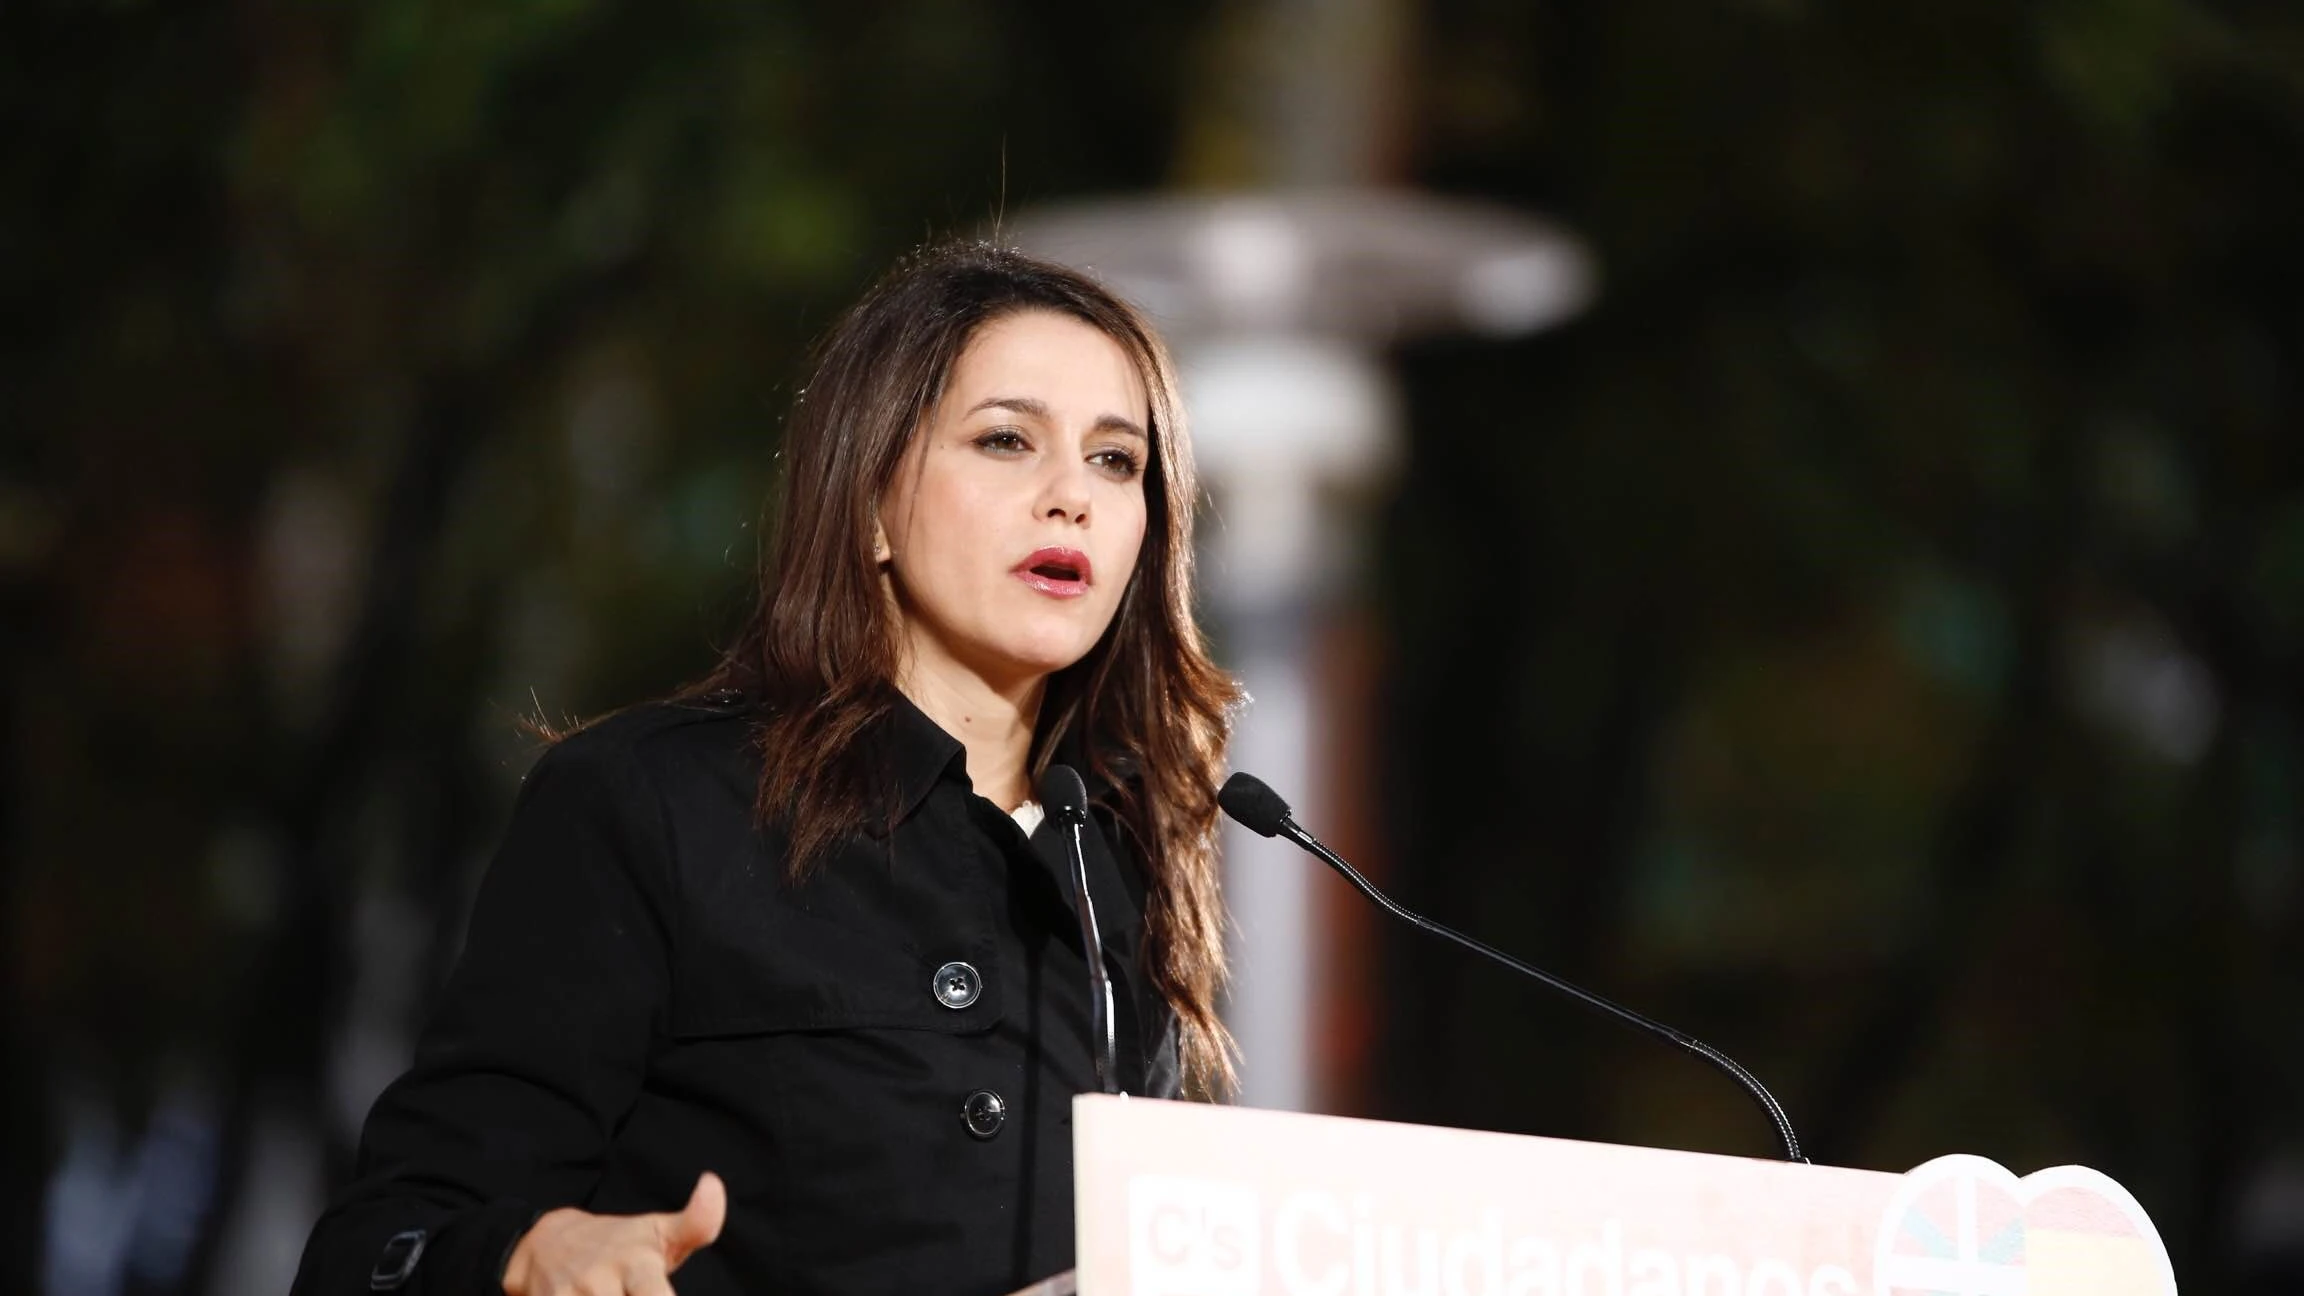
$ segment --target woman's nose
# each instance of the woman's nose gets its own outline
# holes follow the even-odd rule
[[[1040,517],[1066,517],[1075,522],[1087,521],[1090,504],[1090,468],[1075,457],[1054,461],[1043,479],[1041,488]]]

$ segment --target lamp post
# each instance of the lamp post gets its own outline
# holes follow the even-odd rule
[[[1025,250],[1090,270],[1152,315],[1173,342],[1210,510],[1201,557],[1222,657],[1251,695],[1232,740],[1233,765],[1254,771],[1288,796],[1308,825],[1327,820],[1333,743],[1316,685],[1317,639],[1361,574],[1368,509],[1402,454],[1400,400],[1381,347],[1402,338],[1454,330],[1510,337],[1571,316],[1592,293],[1591,265],[1579,244],[1558,228],[1519,213],[1391,189],[1338,187],[1210,196],[1165,196],[1092,202],[1028,213],[1011,231]],[[1242,1100],[1252,1106],[1306,1110],[1317,1100],[1313,1042],[1325,950],[1311,926],[1311,870],[1288,845],[1226,825],[1222,846],[1235,935],[1232,988],[1224,1014],[1242,1049]]]

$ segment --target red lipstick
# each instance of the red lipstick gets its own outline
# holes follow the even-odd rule
[[[1036,550],[1014,568],[1012,574],[1037,590],[1052,597],[1071,598],[1084,595],[1092,582],[1092,569],[1088,555],[1075,549],[1051,547]]]

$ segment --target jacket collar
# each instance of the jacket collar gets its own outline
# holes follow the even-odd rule
[[[893,776],[898,799],[896,823],[913,816],[939,783],[948,778],[967,785],[965,746],[938,725],[905,696],[896,691],[889,713],[869,740],[876,744],[880,768]],[[1143,926],[1141,884],[1124,883],[1103,832],[1090,830],[1082,842],[1089,855],[1090,891],[1104,927],[1105,948],[1124,985],[1133,986]],[[1058,895],[1070,895],[1069,867],[1058,828],[1048,819],[1026,839],[1031,856],[1045,870]],[[1113,790],[1111,782],[1087,771],[1077,730],[1058,741],[1052,759],[1080,770],[1092,808]],[[1122,768],[1120,778],[1133,779],[1133,770]],[[1077,942],[1076,932],[1065,938]]]
[[[891,774],[897,793],[896,822],[911,817],[940,780],[948,776],[967,782],[965,747],[898,690],[891,690],[894,698],[889,712],[873,739],[879,749],[879,767]],[[1077,728],[1059,740],[1052,757],[1054,763],[1068,764],[1080,772],[1091,804],[1104,800],[1113,789],[1112,781],[1090,770]],[[1132,777],[1130,770],[1119,771],[1122,778]]]
[[[881,749],[881,767],[892,774],[897,796],[895,820],[899,822],[911,816],[934,788],[947,775],[966,781],[966,751],[964,745],[934,722],[900,691],[894,690],[892,707],[875,737]]]

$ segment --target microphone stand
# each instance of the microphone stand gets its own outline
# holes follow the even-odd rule
[[[1593,1010],[1646,1031],[1704,1060],[1736,1082],[1758,1105],[1774,1129],[1786,1161],[1807,1163],[1784,1108],[1759,1080],[1734,1059],[1682,1031],[1617,1004],[1502,951],[1402,907],[1381,892],[1355,868],[1295,822],[1278,796],[1254,777],[1236,772],[1225,786],[1227,795],[1237,786],[1248,794],[1236,800],[1229,795],[1219,798],[1226,811],[1246,827],[1265,836],[1280,834],[1329,865],[1366,898],[1397,918],[1508,967]]]
[[[1061,765],[1051,766],[1042,779],[1043,803],[1059,824],[1070,868],[1083,951],[1089,975],[1092,1040],[1100,1047],[1094,1060],[1100,1089],[1105,1094],[1118,1094],[1113,995],[1089,887],[1083,835],[1088,826],[1085,787],[1075,770]]]

